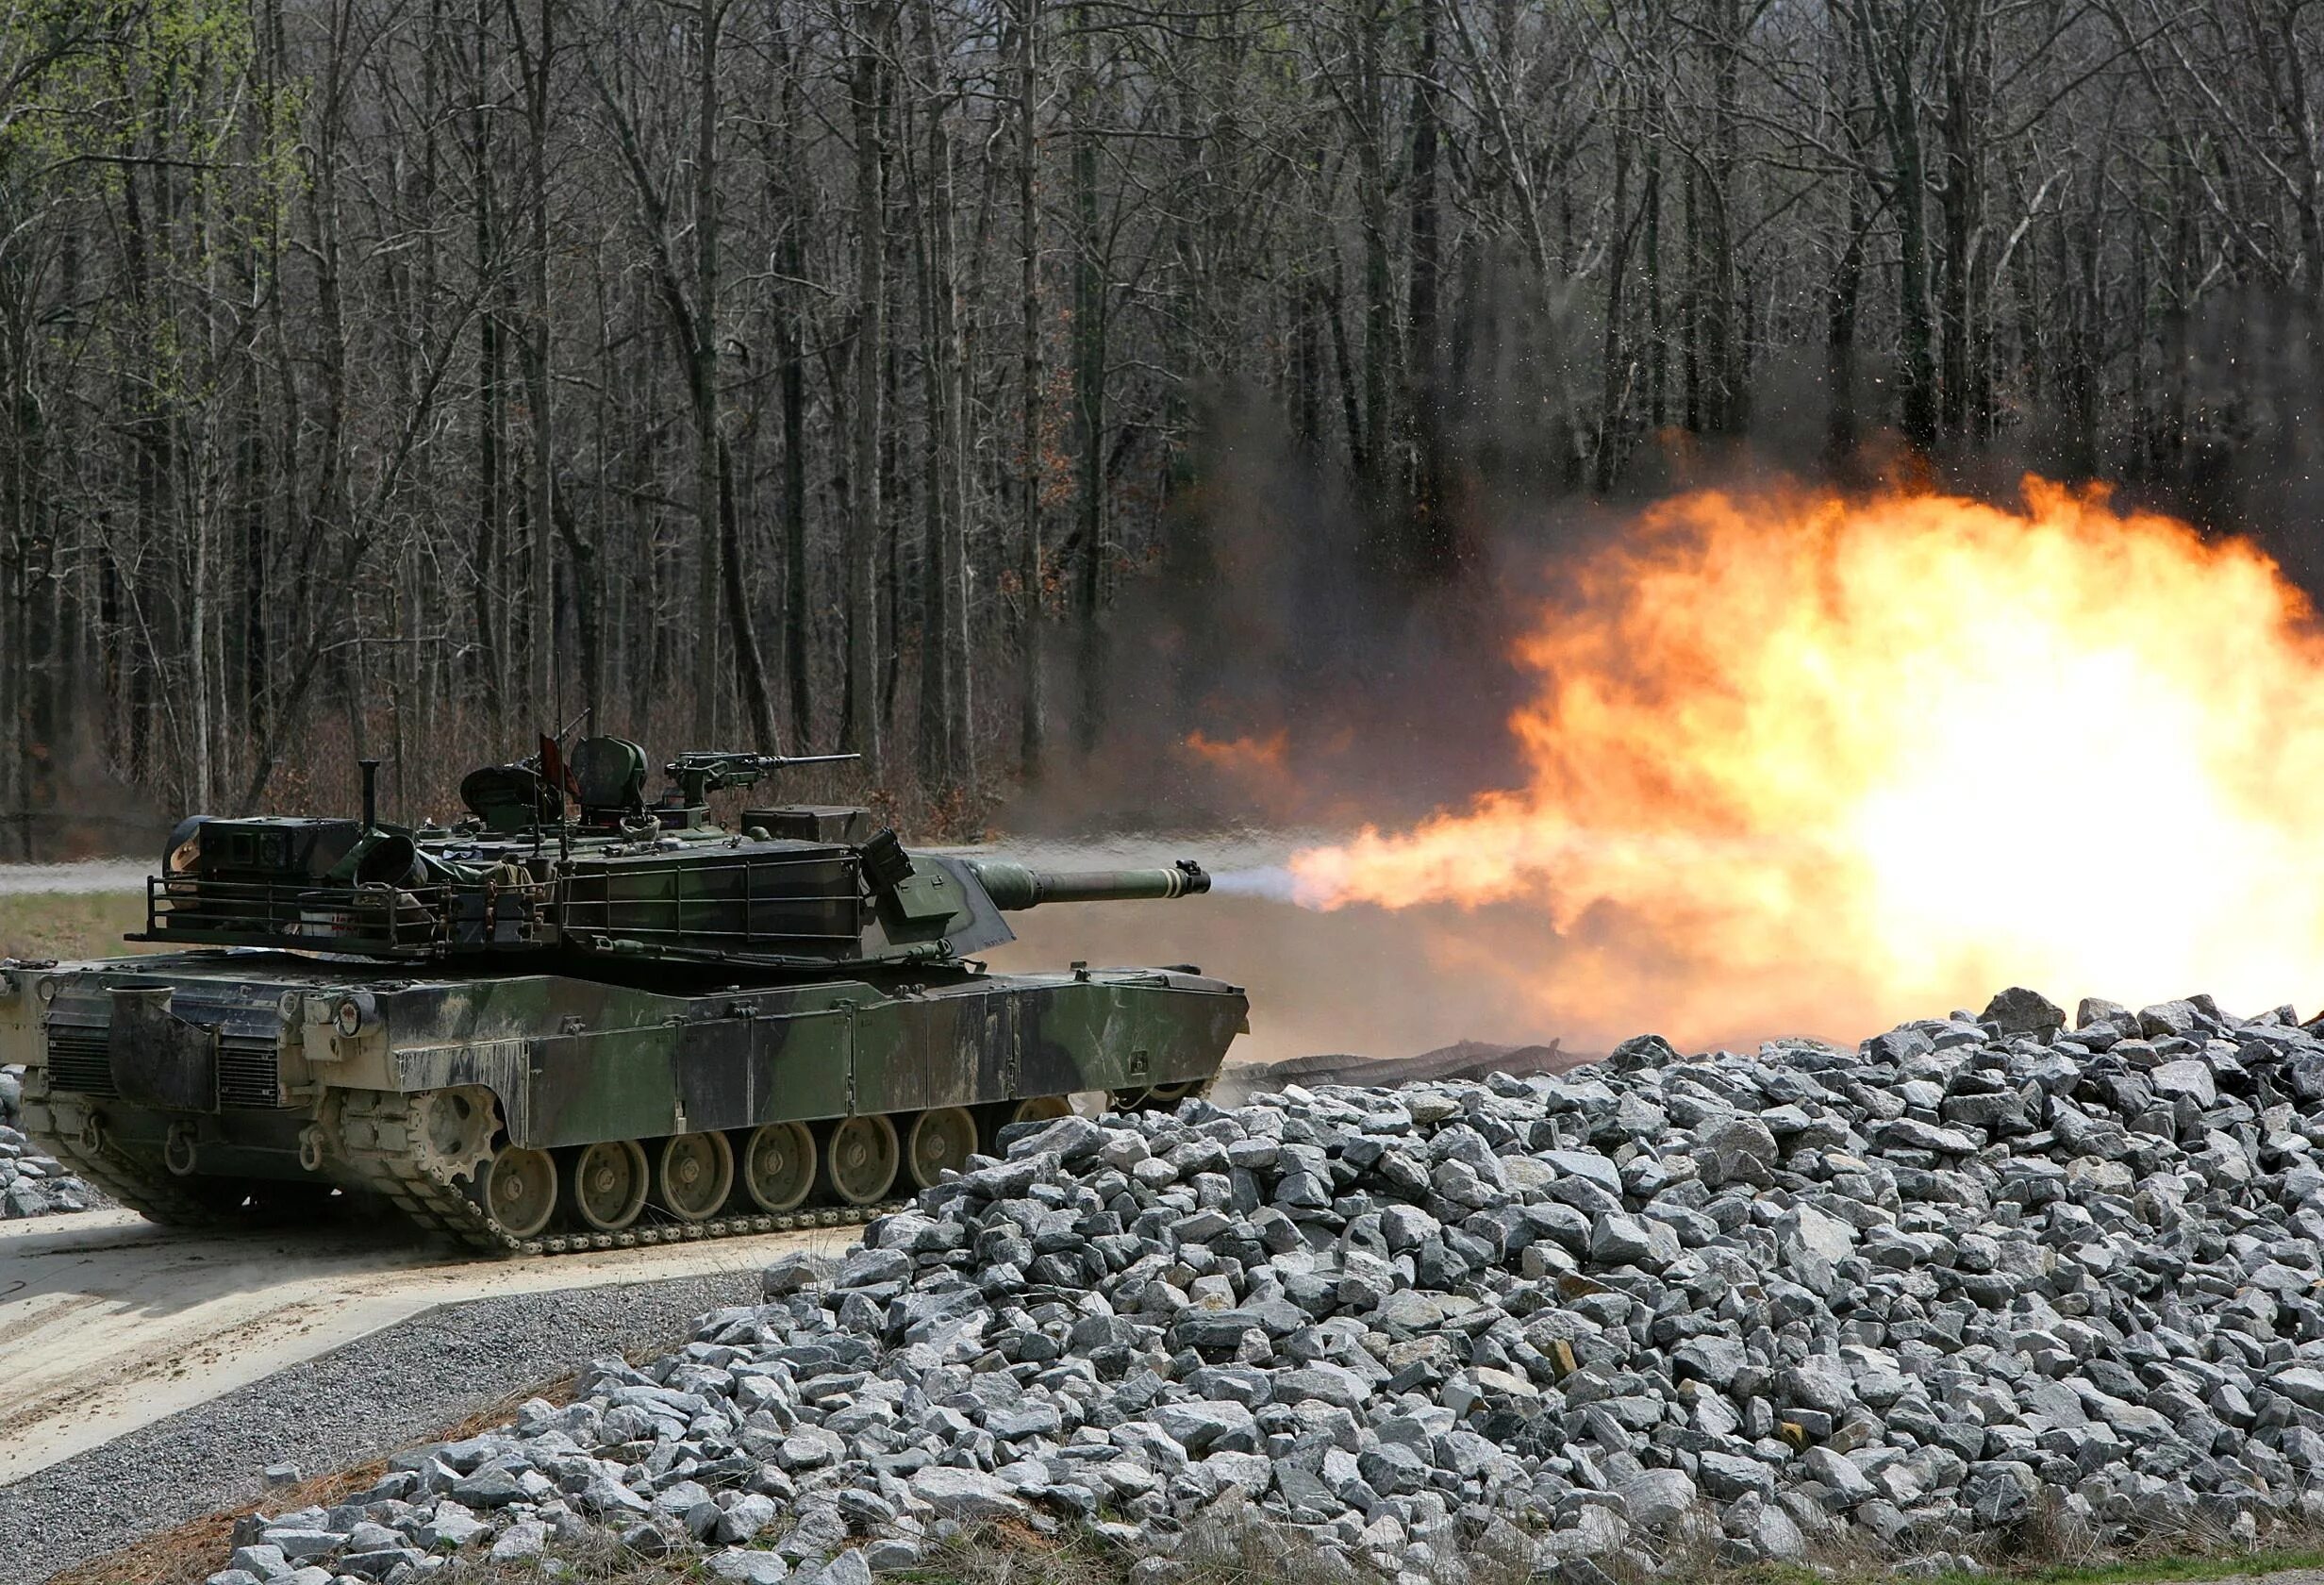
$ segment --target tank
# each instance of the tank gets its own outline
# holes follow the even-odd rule
[[[862,1221],[996,1145],[1002,1128],[1062,1115],[1084,1093],[1116,1109],[1167,1107],[1208,1087],[1249,1016],[1242,990],[1188,965],[993,974],[975,956],[1014,939],[1003,914],[1052,903],[1182,898],[1209,889],[1200,865],[1068,874],[970,854],[910,850],[863,809],[793,805],[745,808],[731,830],[711,822],[710,798],[814,760],[728,751],[686,753],[663,766],[667,789],[647,802],[648,759],[638,743],[599,736],[470,774],[460,786],[467,817],[449,826],[380,822],[367,761],[360,817],[188,818],[175,828],[148,889],[142,956],[94,962],[0,962],[0,1059],[25,1063],[24,1124],[43,1146],[117,1200],[167,1226],[218,1225],[265,1210],[293,1213],[337,1192],[380,1196],[413,1224],[483,1252],[548,1253]]]

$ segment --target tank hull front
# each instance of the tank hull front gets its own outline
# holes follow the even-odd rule
[[[164,1222],[208,1220],[242,1188],[277,1185],[378,1192],[477,1247],[535,1248],[747,1230],[771,1215],[866,1212],[960,1160],[966,1143],[990,1149],[996,1129],[1073,1093],[1100,1092],[1117,1106],[1166,1105],[1208,1085],[1248,1016],[1245,997],[1228,983],[1180,970],[1077,970],[1060,975],[998,976],[957,965],[901,976],[713,984],[664,967],[618,979],[576,973],[409,977],[387,968],[267,952],[191,952],[160,958],[7,969],[0,1002],[0,1059],[25,1062],[27,1128],[114,1195]],[[794,1207],[760,1168],[762,1155],[792,1140],[819,1163],[815,1193]],[[495,1215],[494,1174],[519,1192],[558,1196],[549,1221]],[[639,1211],[623,1200],[624,1175],[644,1172],[651,1192]],[[892,1184],[880,1182],[880,1150],[905,1156]],[[716,1176],[722,1164],[734,1182],[712,1205]],[[696,1179],[667,1165],[674,1148]]]

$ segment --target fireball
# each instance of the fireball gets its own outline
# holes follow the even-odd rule
[[[1499,906],[1540,911],[1558,934],[1557,951],[1492,965],[1566,1028],[1655,1028],[1691,1042],[1851,1027],[1968,1005],[2006,983],[2139,1002],[2206,990],[2243,1010],[2324,994],[2324,646],[2304,596],[2254,547],[2030,477],[2018,509],[1938,494],[1691,493],[1661,504],[1577,569],[1517,653],[1539,688],[1509,722],[1527,776],[1416,826],[1299,852],[1290,864],[1298,896],[1314,907]],[[1490,959],[1471,931],[1447,946],[1469,971]]]

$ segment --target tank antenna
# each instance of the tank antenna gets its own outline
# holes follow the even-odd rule
[[[376,774],[381,761],[376,759],[359,759],[362,781],[362,823],[366,831],[376,829]]]

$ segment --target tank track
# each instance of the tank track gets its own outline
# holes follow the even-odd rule
[[[42,1107],[46,1127],[34,1123],[28,1105],[26,1122],[33,1141],[117,1204],[162,1226],[201,1229],[225,1229],[240,1224],[235,1210],[180,1189],[167,1177],[157,1176],[148,1164],[120,1149],[100,1129],[92,1144],[78,1129],[69,1132],[53,1125],[54,1111]]]
[[[909,1196],[860,1207],[805,1207],[789,1212],[736,1214],[696,1222],[641,1223],[617,1232],[565,1232],[521,1238],[496,1224],[453,1176],[420,1160],[408,1098],[399,1093],[347,1093],[339,1112],[338,1153],[370,1189],[390,1200],[414,1226],[477,1253],[501,1257],[574,1254],[775,1233],[855,1226],[909,1208]],[[99,1134],[93,1150],[80,1135],[51,1127],[33,1130],[40,1143],[118,1204],[163,1226],[227,1231],[249,1224],[242,1211],[186,1192]],[[1173,1107],[1182,1096],[1132,1103],[1137,1110],[1155,1103]],[[1212,1085],[1206,1080],[1193,1093],[1207,1094]]]
[[[804,1208],[790,1212],[730,1215],[694,1223],[639,1224],[617,1232],[569,1232],[521,1238],[498,1225],[451,1175],[422,1163],[415,1152],[408,1102],[401,1094],[374,1092],[347,1096],[339,1129],[341,1158],[420,1227],[445,1236],[473,1251],[499,1256],[572,1254],[780,1232],[857,1226],[906,1208],[908,1198],[866,1206]]]

